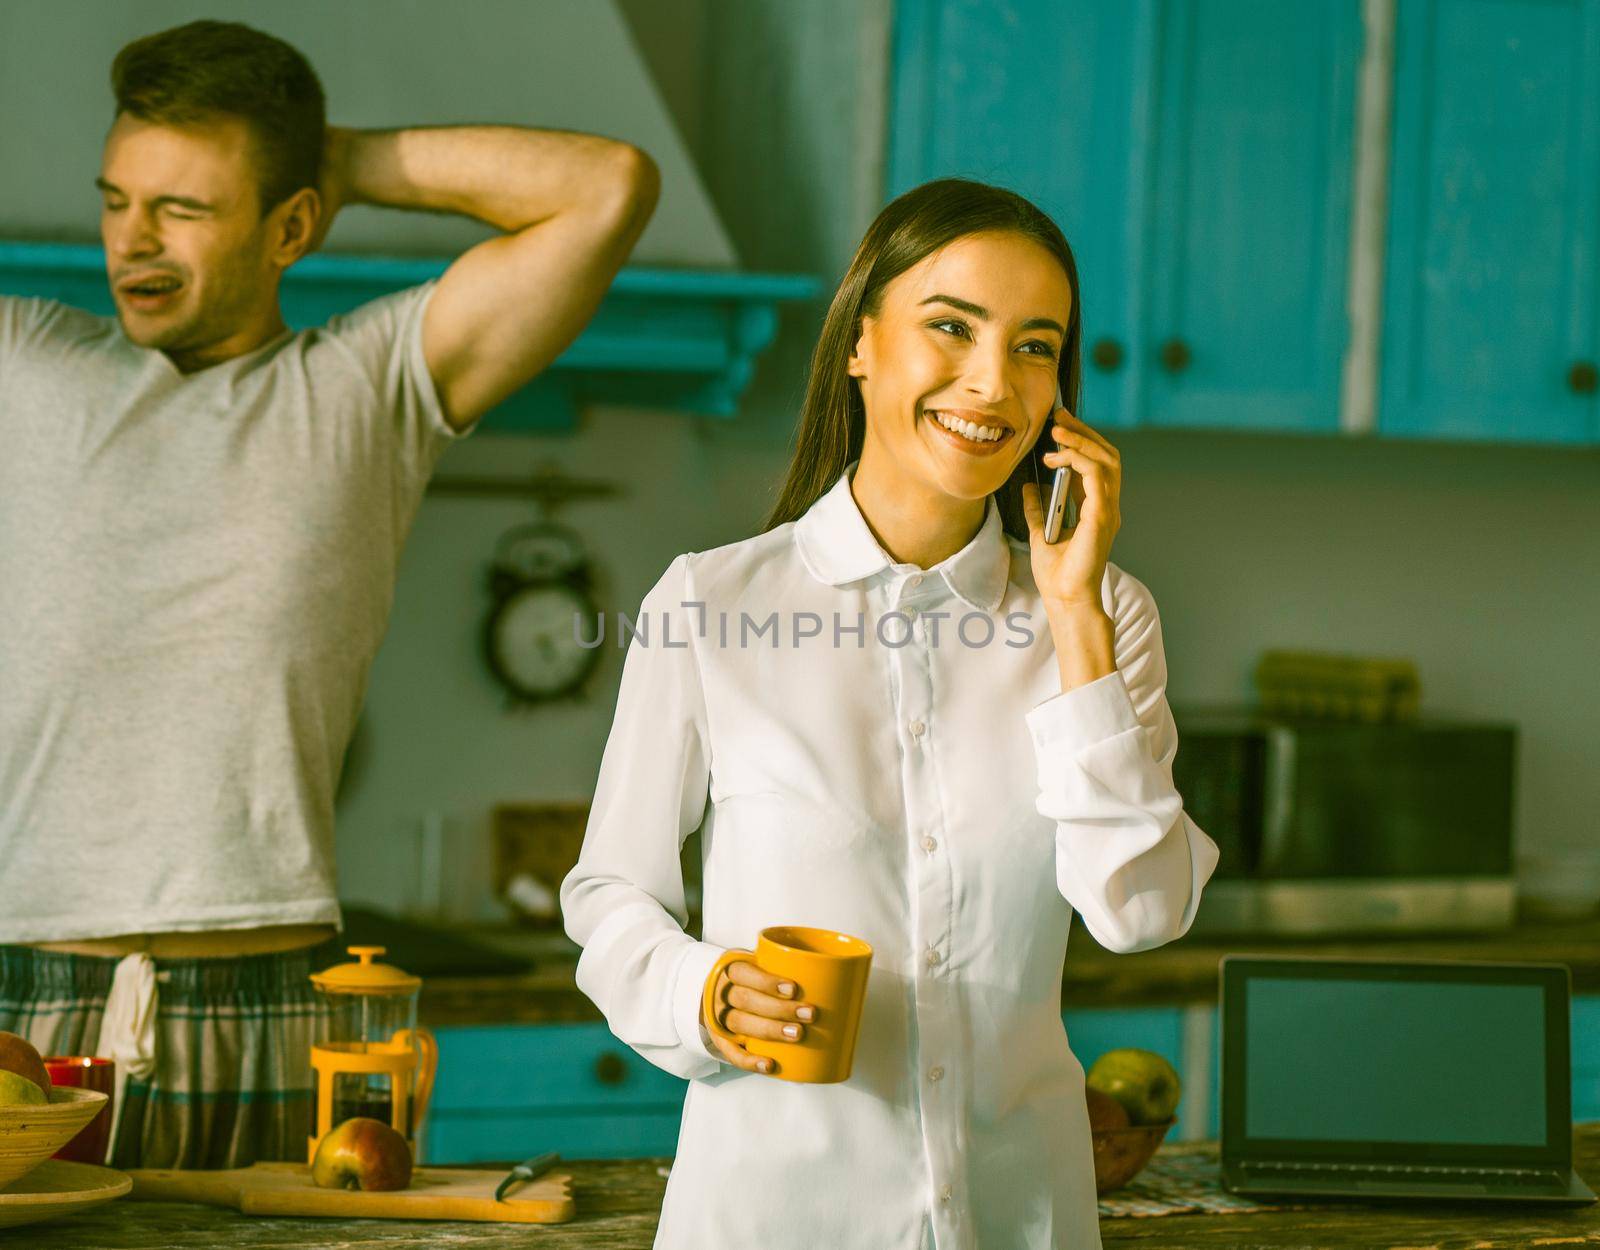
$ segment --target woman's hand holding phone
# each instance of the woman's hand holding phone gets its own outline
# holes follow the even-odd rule
[[[804,1038],[806,1024],[816,1019],[816,1007],[800,998],[800,987],[745,960],[735,960],[719,971],[713,993],[720,1021],[727,1030],[748,1036],[793,1042]],[[712,1042],[730,1063],[748,1072],[771,1073],[773,1061],[769,1057],[753,1055],[743,1046],[728,1042],[712,1033]]]
[[[1030,530],[1031,563],[1035,580],[1048,611],[1090,608],[1102,611],[1101,588],[1112,543],[1120,525],[1121,454],[1106,439],[1063,408],[1056,408],[1050,419],[1056,450],[1045,453],[1041,461],[1049,471],[1065,464],[1074,470],[1071,494],[1077,508],[1077,522],[1060,542],[1047,543],[1043,531],[1043,504],[1039,485],[1025,482],[1022,488],[1024,514]]]

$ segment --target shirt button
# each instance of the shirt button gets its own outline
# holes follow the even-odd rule
[[[925,957],[926,964],[931,967],[939,964],[942,958],[941,954],[936,948],[930,947],[926,950]]]
[[[936,1082],[941,1080],[944,1074],[944,1069],[940,1066],[934,1066],[929,1070],[928,1075],[930,1081]]]
[[[938,844],[936,839],[931,836],[925,836],[921,841],[921,846],[925,851],[930,853],[937,849]]]
[[[920,738],[925,731],[926,727],[924,722],[918,718],[910,722],[908,728],[913,737]]]
[[[906,585],[912,589],[920,585],[923,579],[922,574],[913,574],[906,579]]]
[[[939,1195],[941,1203],[950,1204],[953,1194],[953,1188],[950,1184],[946,1184],[941,1187]]]
[[[918,610],[915,605],[907,605],[903,610],[908,619],[914,620],[917,614]]]

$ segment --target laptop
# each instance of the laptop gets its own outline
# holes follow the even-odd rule
[[[1578,1206],[1596,1202],[1596,1196],[1572,1170],[1569,968],[1559,964],[1226,955],[1220,962],[1221,1102],[1220,1154],[1223,1189],[1242,1195],[1445,1201],[1486,1200]]]

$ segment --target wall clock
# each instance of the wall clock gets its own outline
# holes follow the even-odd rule
[[[513,704],[529,704],[581,697],[582,688],[598,662],[601,646],[584,646],[600,637],[599,611],[590,595],[591,571],[578,533],[550,520],[518,526],[504,534],[497,544],[489,574],[489,587],[493,602],[485,621],[483,636],[485,658],[492,674],[507,692]]]

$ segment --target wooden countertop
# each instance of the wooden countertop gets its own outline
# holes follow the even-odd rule
[[[650,1250],[666,1183],[656,1170],[666,1159],[571,1162],[578,1216],[568,1224],[535,1226],[433,1221],[388,1221],[244,1216],[230,1209],[187,1204],[119,1200],[83,1214],[33,1226],[11,1235],[31,1250],[85,1250],[86,1246],[130,1250],[299,1250],[310,1245],[332,1250],[377,1250],[382,1247],[470,1247],[485,1250],[523,1250],[531,1245],[581,1246],[588,1250]],[[1387,1205],[1343,1203],[1290,1211],[1100,1219],[1102,1243],[1199,1250],[1267,1250],[1271,1248],[1358,1247],[1362,1250],[1415,1250],[1419,1247],[1469,1246],[1476,1250],[1509,1250],[1513,1247],[1600,1245],[1600,1205],[1555,1209],[1496,1204]],[[1575,1133],[1575,1167],[1590,1187],[1600,1193],[1600,1121],[1579,1125]]]
[[[1216,1003],[1218,962],[1225,953],[1284,954],[1415,959],[1510,960],[1563,963],[1571,967],[1573,993],[1600,993],[1600,918],[1578,923],[1523,923],[1511,929],[1474,933],[1343,939],[1245,938],[1229,939],[1187,936],[1157,949],[1135,954],[1114,954],[1101,948],[1075,917],[1063,974],[1063,1002],[1066,1008]],[[432,976],[425,978],[419,1013],[423,1023],[435,1026],[478,1024],[599,1021],[602,1017],[591,1001],[576,988],[574,971],[579,950],[559,931],[478,930],[472,935],[508,950],[524,950],[535,963],[528,973],[490,976]]]

